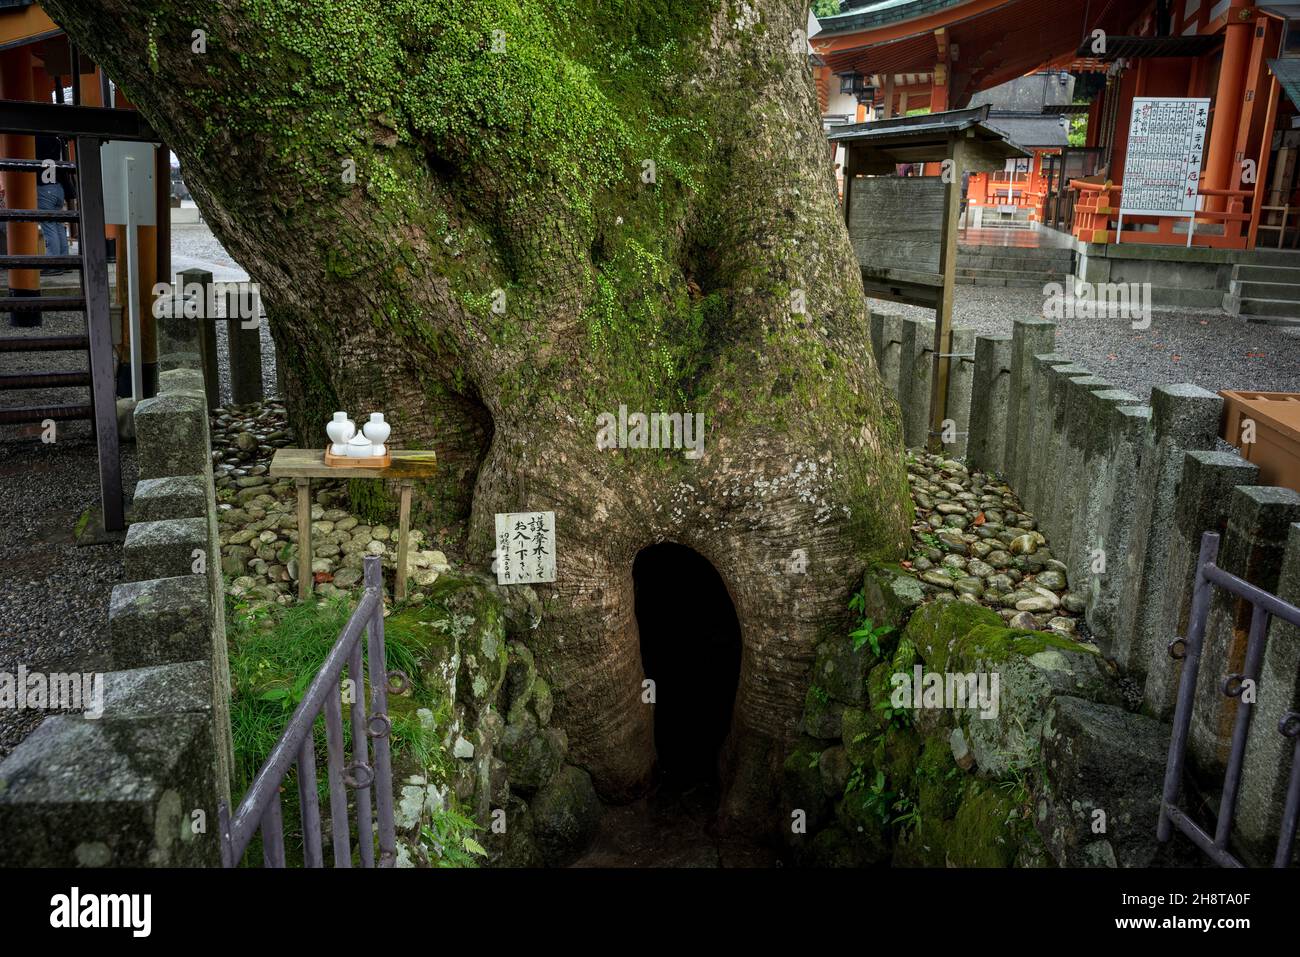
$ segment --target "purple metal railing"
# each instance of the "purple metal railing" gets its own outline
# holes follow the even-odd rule
[[[1300,609],[1215,566],[1220,535],[1208,532],[1202,537],[1187,636],[1170,642],[1170,656],[1183,662],[1157,832],[1160,842],[1168,842],[1175,826],[1221,867],[1245,867],[1228,849],[1241,779],[1243,759],[1259,684],[1269,622],[1275,616],[1300,627]],[[1239,698],[1221,799],[1213,838],[1177,806],[1185,764],[1185,755],[1211,597],[1215,586],[1246,600],[1253,606],[1243,671],[1226,676],[1220,687],[1224,696]],[[1278,732],[1296,742],[1273,867],[1288,867],[1300,815],[1300,713],[1288,711],[1278,724]],[[1248,698],[1242,696],[1248,682],[1257,692]]]
[[[390,749],[391,723],[387,713],[388,684],[398,673],[387,672],[384,645],[382,570],[378,556],[364,558],[364,591],[357,607],[294,712],[286,728],[232,816],[223,801],[218,807],[223,867],[237,866],[256,832],[262,833],[264,867],[285,867],[285,855],[280,788],[292,764],[296,763],[306,867],[323,867],[320,809],[317,794],[314,725],[323,712],[326,726],[327,760],[334,867],[351,868],[352,848],[345,785],[355,792],[358,850],[361,867],[376,867],[372,813],[372,789],[378,821],[379,867],[392,867],[396,855]],[[352,762],[345,767],[341,678],[345,663],[355,696],[351,709]],[[361,644],[363,630],[367,636],[370,694],[367,708]],[[374,763],[370,763],[368,740],[374,739]]]

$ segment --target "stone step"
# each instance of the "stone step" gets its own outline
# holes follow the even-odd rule
[[[1283,326],[1300,326],[1300,310],[1296,310],[1298,314],[1290,316],[1272,315],[1265,315],[1242,313],[1238,317],[1248,323]]]
[[[959,265],[965,261],[980,262],[999,259],[1054,265],[1061,264],[1070,265],[1073,261],[1073,251],[1066,249],[1047,249],[992,246],[959,247],[958,258]]]
[[[1300,284],[1288,282],[1244,281],[1233,279],[1229,285],[1229,292],[1243,300],[1254,299],[1300,303]]]
[[[1009,288],[1030,289],[1041,289],[1048,280],[1017,278],[993,277],[980,275],[974,276],[968,276],[959,275],[954,278],[956,284],[963,285],[992,286]]]
[[[1242,316],[1257,317],[1271,316],[1289,318],[1300,316],[1300,303],[1295,300],[1243,297],[1236,312]]]
[[[1261,265],[1250,263],[1240,263],[1233,266],[1232,279],[1250,282],[1279,283],[1291,284],[1300,290],[1300,264],[1293,266]]]
[[[1300,250],[1288,250],[1264,249],[1256,248],[1249,256],[1247,263],[1251,265],[1278,266],[1300,268]]]
[[[959,263],[957,267],[957,276],[974,276],[992,278],[1005,278],[1032,279],[1045,281],[1060,280],[1067,274],[1067,270],[1045,270],[1037,268],[995,267],[969,266]]]

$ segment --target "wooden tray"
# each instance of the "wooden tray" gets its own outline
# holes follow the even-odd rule
[[[385,455],[377,457],[373,456],[365,457],[337,456],[332,453],[328,444],[324,453],[325,464],[332,467],[373,468],[385,468],[391,465],[392,460],[391,447],[386,446]]]

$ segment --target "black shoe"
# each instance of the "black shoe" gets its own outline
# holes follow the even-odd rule
[[[19,312],[15,311],[10,313],[10,326],[17,328],[33,328],[42,326],[42,315],[38,312]]]

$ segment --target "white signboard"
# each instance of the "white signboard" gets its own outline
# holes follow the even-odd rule
[[[104,200],[104,220],[106,224],[148,226],[156,225],[154,177],[155,144],[127,141],[107,141],[101,147],[101,158]]]
[[[556,581],[555,530],[554,512],[549,512],[497,513],[495,517],[496,552],[495,568],[499,584],[517,584]]]
[[[1121,197],[1121,215],[1142,215],[1192,217],[1197,209],[1198,187],[1210,101],[1206,98],[1179,98],[1135,97],[1133,101]]]

